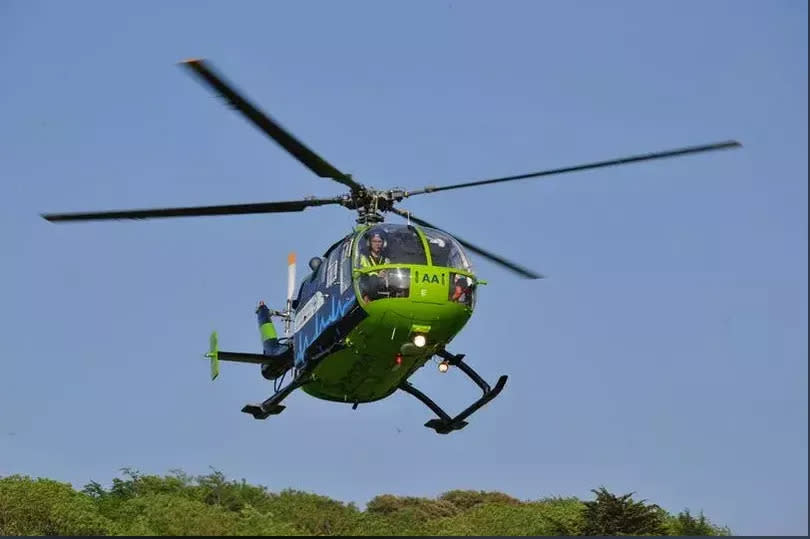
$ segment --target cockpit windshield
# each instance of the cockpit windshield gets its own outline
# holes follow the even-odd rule
[[[426,255],[421,241],[416,231],[404,225],[388,224],[381,224],[371,228],[362,235],[358,243],[357,255],[355,259],[355,267],[362,268],[384,264],[427,264]]]
[[[438,230],[426,227],[420,227],[427,238],[433,265],[461,269],[467,271],[471,271],[471,265],[465,254],[457,242],[447,234]]]
[[[427,254],[419,232],[414,228],[401,224],[386,224],[380,223],[365,231],[357,238],[356,249],[353,259],[353,267],[362,271],[356,281],[357,290],[364,303],[387,298],[406,298],[410,296],[411,286],[411,268],[395,266],[404,265],[427,265]],[[432,265],[455,269],[448,274],[447,300],[473,307],[475,300],[474,279],[460,272],[472,272],[471,264],[458,242],[446,233],[432,228],[420,227],[428,245]],[[394,265],[389,267],[375,268],[386,265]]]

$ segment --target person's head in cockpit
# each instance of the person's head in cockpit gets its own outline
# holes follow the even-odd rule
[[[386,246],[386,239],[384,233],[381,231],[374,231],[370,233],[368,240],[370,261],[375,265],[384,263],[388,263],[388,258],[383,256],[383,251]]]

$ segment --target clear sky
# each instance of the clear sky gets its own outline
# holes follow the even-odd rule
[[[277,490],[292,487],[362,504],[378,494],[433,496],[454,488],[499,490],[525,500],[556,495],[591,499],[599,486],[653,501],[674,512],[688,507],[741,534],[807,534],[807,3],[799,1],[597,1],[221,2],[50,2],[0,1],[0,202],[2,375],[0,379],[0,475],[19,473],[61,479],[79,488],[92,479],[107,484],[125,466],[161,475],[176,467],[196,475],[216,470]],[[531,282],[473,256],[484,286],[473,318],[451,347],[491,382],[508,373],[507,388],[462,431],[444,437],[423,426],[433,413],[404,392],[357,410],[294,393],[285,412],[262,423],[239,411],[244,403],[261,401],[273,389],[255,366],[227,364],[212,384],[204,357],[210,330],[218,329],[222,349],[257,353],[261,349],[254,311],[259,298],[280,309],[286,291],[286,254],[299,253],[299,278],[307,261],[352,227],[355,214],[338,207],[313,208],[297,214],[71,224],[48,224],[39,213],[298,199],[343,194],[343,186],[313,175],[176,64],[190,57],[205,57],[245,94],[335,165],[371,186],[415,188],[482,179],[727,139],[739,139],[742,149],[415,197],[400,207],[549,277]],[[414,375],[412,382],[454,413],[480,394],[458,371],[442,376],[431,364]]]

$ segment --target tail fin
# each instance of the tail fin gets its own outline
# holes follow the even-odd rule
[[[218,339],[216,331],[213,331],[210,336],[209,343],[209,352],[204,356],[210,359],[210,367],[211,379],[212,381],[216,379],[219,373],[218,343]]]

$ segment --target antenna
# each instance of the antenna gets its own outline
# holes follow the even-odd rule
[[[285,328],[285,335],[289,337],[290,335],[290,326],[292,311],[292,301],[295,284],[296,262],[296,256],[294,252],[288,254],[288,286],[287,293],[286,314],[284,322]]]

